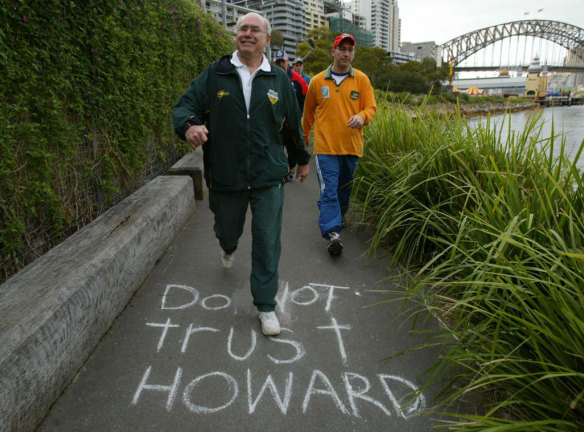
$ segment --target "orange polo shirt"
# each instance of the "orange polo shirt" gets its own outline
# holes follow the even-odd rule
[[[356,155],[360,157],[363,155],[363,128],[355,129],[347,126],[349,118],[356,114],[360,114],[364,120],[364,125],[369,124],[375,114],[377,107],[375,101],[373,88],[367,76],[359,70],[351,67],[348,76],[337,86],[331,75],[331,65],[326,70],[319,73],[311,79],[305,101],[302,122],[304,140],[307,141],[311,129],[314,123],[314,154],[345,155]]]

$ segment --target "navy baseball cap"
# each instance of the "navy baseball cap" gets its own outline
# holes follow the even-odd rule
[[[283,50],[277,50],[275,54],[275,56],[274,61],[281,60],[288,60],[288,57],[285,51]]]

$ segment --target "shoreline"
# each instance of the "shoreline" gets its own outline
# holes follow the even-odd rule
[[[460,112],[463,117],[468,118],[491,115],[524,111],[537,109],[540,105],[534,102],[510,102],[506,103],[486,102],[484,103],[472,103],[460,104]],[[450,118],[457,113],[458,105],[454,103],[440,103],[436,104],[429,104],[425,106],[424,111],[426,113],[434,112]],[[412,117],[417,117],[420,107],[409,105],[402,105],[402,109],[404,108]],[[389,104],[395,108],[401,107],[396,104]]]
[[[531,110],[538,108],[539,104],[532,102],[521,102],[499,103],[488,102],[486,103],[460,104],[460,111],[463,117],[473,117],[490,115]],[[456,112],[457,106],[456,104],[442,104],[430,105],[425,108],[429,111],[433,110],[442,114],[451,116]]]

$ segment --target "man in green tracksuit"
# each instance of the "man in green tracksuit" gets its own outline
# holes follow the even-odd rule
[[[231,268],[242,231],[248,206],[252,209],[252,269],[250,282],[253,299],[264,335],[276,335],[280,333],[280,326],[275,311],[278,282],[278,270],[281,248],[280,240],[284,191],[283,184],[288,171],[288,164],[280,132],[284,130],[297,145],[292,149],[299,163],[296,176],[302,181],[307,177],[310,156],[303,143],[301,127],[301,116],[289,78],[283,70],[269,63],[263,52],[270,40],[271,28],[267,19],[256,13],[250,13],[238,19],[235,40],[237,50],[213,63],[196,78],[173,108],[174,131],[194,148],[202,145],[204,153],[205,179],[209,188],[209,203],[215,217],[214,229],[222,249],[220,258],[224,268]]]

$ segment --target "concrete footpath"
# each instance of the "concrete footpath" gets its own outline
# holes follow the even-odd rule
[[[431,431],[431,417],[424,412],[430,408],[435,389],[428,388],[411,403],[409,392],[426,384],[422,373],[436,361],[437,351],[427,350],[411,353],[385,362],[384,358],[419,344],[422,337],[409,335],[412,318],[400,315],[400,302],[379,303],[396,298],[386,292],[397,287],[386,281],[388,257],[365,258],[368,236],[362,231],[344,230],[342,236],[345,248],[341,257],[330,257],[317,227],[318,186],[313,166],[307,181],[286,184],[278,310],[283,329],[279,337],[263,337],[256,317],[249,288],[251,238],[249,216],[232,270],[223,269],[219,260],[219,247],[213,231],[213,219],[207,200],[198,202],[195,212],[145,281],[37,430],[42,432],[91,431]]]

